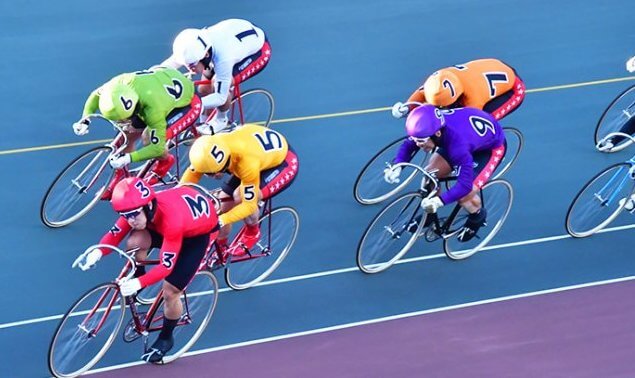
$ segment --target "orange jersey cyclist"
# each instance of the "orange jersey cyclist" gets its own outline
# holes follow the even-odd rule
[[[513,112],[523,101],[525,96],[525,85],[514,69],[501,61],[496,59],[479,59],[467,63],[444,68],[435,72],[427,78],[423,85],[412,93],[406,102],[428,103],[443,109],[463,107],[470,107],[483,110],[491,114],[498,120]],[[415,106],[406,106],[400,102],[396,102],[392,108],[392,114],[396,119],[406,116]]]
[[[229,180],[223,184],[221,197],[223,214],[219,218],[221,229],[217,242],[221,247],[226,247],[231,224],[244,219],[246,224],[246,229],[239,239],[239,243],[247,249],[253,248],[260,238],[258,203],[279,193],[288,187],[297,175],[299,164],[297,156],[283,135],[277,131],[259,125],[247,124],[229,133],[221,133],[211,136],[202,136],[194,142],[189,153],[191,165],[181,178],[182,183],[197,183],[204,174],[213,174],[224,172],[231,174]]]

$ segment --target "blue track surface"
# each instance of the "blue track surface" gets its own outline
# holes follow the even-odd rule
[[[377,149],[401,135],[404,127],[385,111],[293,121],[287,119],[385,107],[405,98],[428,74],[441,67],[483,57],[498,57],[516,68],[530,91],[521,107],[502,123],[523,130],[526,146],[507,179],[514,184],[515,200],[509,219],[491,245],[564,235],[564,216],[571,199],[587,179],[608,164],[629,158],[634,149],[612,155],[597,154],[592,147],[592,132],[598,117],[610,100],[632,81],[603,81],[625,77],[624,62],[633,53],[632,1],[453,1],[324,1],[317,3],[284,0],[214,4],[204,1],[164,1],[54,2],[26,0],[0,3],[0,69],[3,88],[0,99],[4,137],[0,141],[0,157],[6,184],[0,197],[4,246],[0,259],[4,303],[0,319],[0,377],[42,377],[48,374],[45,355],[58,318],[82,292],[100,282],[111,279],[121,260],[106,258],[97,269],[86,273],[69,268],[76,255],[98,240],[115,218],[104,203],[77,223],[60,230],[48,230],[38,221],[39,202],[52,179],[69,160],[90,146],[15,151],[11,150],[109,138],[109,130],[94,130],[85,138],[76,137],[69,126],[78,118],[89,91],[118,73],[138,70],[160,62],[169,54],[172,39],[181,28],[208,25],[225,18],[242,17],[253,21],[268,32],[273,52],[270,66],[244,86],[269,88],[276,100],[275,127],[286,135],[301,159],[300,177],[278,202],[294,206],[302,216],[297,245],[271,279],[326,272],[331,274],[260,287],[243,292],[222,292],[212,323],[194,348],[199,349],[514,294],[634,275],[631,230],[615,231],[582,240],[563,239],[489,250],[458,264],[443,257],[398,265],[381,275],[367,276],[353,269],[358,238],[379,207],[363,207],[354,202],[350,191],[358,171]],[[97,367],[137,361],[141,345],[125,345],[118,340]],[[419,242],[406,257],[439,254],[442,247]],[[552,88],[594,81],[604,82],[577,87]],[[633,219],[624,215],[614,225],[630,224]]]

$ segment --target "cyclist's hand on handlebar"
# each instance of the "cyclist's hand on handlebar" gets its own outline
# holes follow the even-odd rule
[[[444,205],[442,201],[438,196],[435,196],[431,198],[424,198],[421,203],[421,207],[428,213],[434,213],[436,212],[438,208],[442,207]]]
[[[400,182],[400,178],[399,178],[402,168],[403,167],[389,167],[384,170],[384,179],[387,183],[392,184],[398,183]]]
[[[635,72],[635,56],[632,56],[626,63],[626,69],[630,72]]]
[[[402,118],[407,115],[409,111],[409,107],[401,102],[396,102],[392,107],[392,116],[397,119]]]
[[[81,136],[88,134],[89,130],[90,121],[87,117],[73,124],[73,130],[76,135]]]
[[[122,295],[127,297],[133,295],[138,292],[141,288],[140,279],[136,278],[129,279],[125,277],[118,281],[118,282]]]
[[[124,155],[116,156],[114,155],[109,158],[109,162],[110,166],[114,169],[118,169],[123,167],[126,165],[130,164],[131,160],[130,154],[122,154]]]
[[[83,255],[77,258],[72,265],[72,269],[73,268],[79,267],[83,272],[95,266],[96,263],[100,260],[103,255],[103,253],[98,247],[87,254],[84,259],[82,259]]]

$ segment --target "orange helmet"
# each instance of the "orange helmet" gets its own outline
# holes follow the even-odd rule
[[[437,71],[428,77],[423,86],[426,102],[439,107],[445,107],[454,103],[463,93],[463,87],[457,76],[451,71],[447,69],[443,69],[438,71]]]

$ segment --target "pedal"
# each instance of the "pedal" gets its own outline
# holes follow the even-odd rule
[[[134,320],[130,319],[128,323],[124,329],[123,336],[122,334],[124,342],[128,343],[132,342],[136,340],[143,335],[137,331],[134,324]],[[141,319],[144,317],[145,313],[139,313]]]

